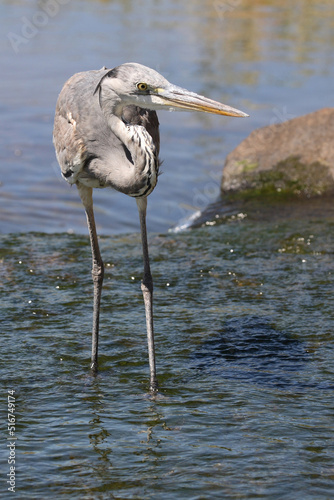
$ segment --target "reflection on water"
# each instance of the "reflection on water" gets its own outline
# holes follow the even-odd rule
[[[2,233],[31,230],[52,232],[57,231],[72,231],[86,233],[84,214],[75,188],[71,189],[61,178],[51,142],[53,115],[57,96],[65,80],[75,72],[134,60],[155,68],[175,83],[247,111],[251,116],[246,120],[231,119],[207,115],[182,113],[160,113],[162,141],[163,174],[154,193],[150,196],[149,227],[152,231],[165,231],[197,210],[202,210],[219,196],[221,170],[226,154],[256,127],[278,122],[331,104],[333,72],[334,7],[331,1],[300,0],[296,2],[258,1],[243,0],[231,2],[220,1],[166,2],[121,2],[75,1],[61,2],[54,1],[54,11],[46,10],[34,2],[4,2],[0,7],[4,36],[1,43],[2,77],[0,84],[2,132],[0,140],[1,173],[0,200],[1,206],[0,229]],[[95,194],[99,229],[104,235],[138,230],[136,209],[133,200],[112,191],[102,190]]]
[[[297,387],[298,383],[294,372],[299,372],[307,361],[312,359],[308,356],[306,349],[301,342],[288,336],[283,332],[277,331],[268,318],[262,317],[244,316],[240,318],[234,318],[227,322],[215,336],[206,341],[195,355],[198,368],[212,371],[215,376],[228,376],[235,380],[246,380],[252,383],[263,385],[272,385],[278,388],[287,389],[293,385],[295,392],[306,389],[302,385]],[[222,358],[227,362],[222,364]]]

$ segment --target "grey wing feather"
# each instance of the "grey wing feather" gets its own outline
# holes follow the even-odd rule
[[[94,103],[92,88],[108,70],[102,70],[79,73],[71,77],[65,84],[59,96],[56,107],[53,136],[56,153],[63,177],[71,184],[75,183],[89,155],[89,142],[92,137],[90,137],[94,130],[94,123],[93,114],[97,115],[101,114],[97,108],[97,103]],[[91,125],[91,134],[87,135],[86,128],[87,114],[89,114]]]

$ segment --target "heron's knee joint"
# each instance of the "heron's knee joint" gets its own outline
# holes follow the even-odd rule
[[[144,278],[141,284],[141,288],[143,293],[148,293],[152,294],[153,292],[153,283],[152,279],[146,279]]]
[[[104,276],[104,268],[105,267],[101,266],[94,265],[92,271],[92,277],[94,282],[97,281],[97,282],[101,281],[102,283]]]

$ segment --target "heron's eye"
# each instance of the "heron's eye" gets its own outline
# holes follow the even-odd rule
[[[148,85],[146,83],[140,82],[141,83],[137,83],[137,89],[141,91],[146,91],[148,89]]]

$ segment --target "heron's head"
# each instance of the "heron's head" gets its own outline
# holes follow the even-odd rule
[[[172,110],[199,111],[235,117],[244,117],[249,116],[243,112],[172,84],[156,71],[145,66],[135,63],[125,63],[109,71],[102,79],[98,86],[101,90],[101,105],[104,99],[115,99],[115,106],[134,105],[147,109],[154,110],[159,110],[163,109]]]

